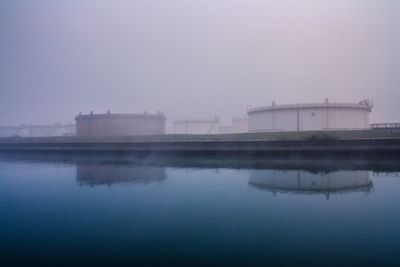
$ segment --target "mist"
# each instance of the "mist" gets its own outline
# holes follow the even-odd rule
[[[245,115],[248,107],[268,105],[274,100],[279,104],[305,102],[322,102],[327,96],[331,102],[358,102],[363,99],[371,99],[375,102],[370,122],[398,121],[400,92],[400,2],[395,0],[275,0],[204,0],[200,1],[170,0],[144,0],[140,1],[118,0],[38,0],[34,1],[4,0],[0,2],[0,125],[13,125],[25,123],[44,124],[57,122],[70,123],[79,112],[103,113],[109,110],[114,113],[164,112],[169,123],[174,119],[219,117],[227,124],[231,118]]]

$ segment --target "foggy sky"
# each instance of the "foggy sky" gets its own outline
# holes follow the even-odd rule
[[[188,118],[204,118],[218,116],[226,123],[233,117],[244,115],[249,105],[255,106],[270,105],[274,99],[278,104],[304,102],[322,102],[326,96],[333,102],[357,102],[363,99],[373,99],[375,105],[370,121],[400,121],[400,0],[163,0],[1,0],[0,8],[0,125],[14,125],[24,123],[70,123],[79,112],[144,112],[164,111],[169,120]]]

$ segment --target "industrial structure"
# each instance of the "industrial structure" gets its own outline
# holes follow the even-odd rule
[[[234,133],[244,133],[248,132],[248,119],[247,117],[244,117],[240,118],[236,118],[232,119],[232,121],[233,129]]]
[[[105,114],[94,114],[92,112],[88,115],[79,114],[76,118],[77,136],[82,137],[129,136],[152,135],[158,135],[165,134],[165,117],[161,112],[157,112],[157,114],[149,114],[145,113],[141,114],[112,114],[110,111]]]
[[[241,118],[236,118],[232,119],[232,124],[230,125],[225,125],[219,126],[219,134],[223,134],[242,133],[247,133],[248,131],[248,121],[247,117],[239,117]]]
[[[271,106],[253,108],[248,111],[248,120],[249,132],[287,131],[301,131],[324,130],[344,130],[369,129],[369,115],[373,106],[371,101],[365,100],[358,103],[330,103],[327,98],[324,103],[309,104],[277,105],[274,101]]]
[[[69,124],[63,125],[56,123],[58,124],[46,125],[31,125],[9,126],[0,126],[0,137],[42,137],[65,136],[74,136],[76,132],[75,124]]]
[[[215,117],[216,118],[208,119],[195,119],[189,120],[191,119],[173,121],[173,133],[176,134],[218,134],[218,130],[219,118]]]

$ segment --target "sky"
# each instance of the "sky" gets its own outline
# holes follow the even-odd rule
[[[156,0],[0,0],[0,125],[70,123],[78,113],[103,113],[109,110],[114,113],[154,113],[158,110],[163,111],[169,120],[192,118],[208,118],[219,116],[224,123],[229,123],[231,118],[243,116],[248,108],[269,105],[275,100],[278,104],[323,102],[327,96],[330,102],[358,102],[364,99],[371,99],[375,102],[370,122],[399,122],[400,116],[400,1],[394,0]]]

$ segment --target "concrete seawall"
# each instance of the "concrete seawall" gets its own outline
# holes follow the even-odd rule
[[[332,154],[376,154],[391,154],[396,155],[400,154],[400,131],[380,131],[370,130],[368,131],[333,131],[279,133],[243,134],[231,135],[175,135],[153,136],[108,138],[98,138],[94,139],[86,138],[61,137],[55,138],[9,138],[0,140],[0,151],[53,151],[62,152],[73,151],[77,152],[81,151],[94,152],[98,151],[117,152],[159,153],[222,154],[234,153],[243,154],[305,154],[309,153]]]

